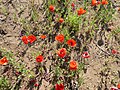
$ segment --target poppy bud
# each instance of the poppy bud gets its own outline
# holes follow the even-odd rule
[[[70,5],[73,7],[75,7],[75,4],[73,3]]]
[[[49,9],[51,12],[54,12],[55,8],[52,4],[51,6],[50,4]]]
[[[61,17],[59,20],[59,23],[63,23],[64,21],[63,17],[62,19]]]

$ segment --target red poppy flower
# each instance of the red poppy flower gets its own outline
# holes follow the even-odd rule
[[[46,37],[46,35],[41,35],[40,37],[41,39],[45,39]]]
[[[27,36],[22,36],[22,41],[25,43],[23,44],[28,44],[28,40]]]
[[[50,4],[49,9],[51,12],[54,12],[55,8],[52,4],[51,6]]]
[[[44,59],[42,55],[40,55],[36,57],[36,62],[38,62],[38,63],[43,61],[43,59]]]
[[[120,89],[120,82],[117,86],[118,89]]]
[[[99,1],[97,1],[97,4],[101,4],[101,2]]]
[[[2,57],[4,58],[0,59],[0,65],[4,65],[8,64],[8,61],[6,57]]]
[[[57,53],[59,57],[64,58],[66,55],[66,49],[64,48],[60,48],[62,49],[59,49]]]
[[[111,87],[110,90],[118,90],[118,88],[116,87]]]
[[[77,70],[78,66],[77,62],[75,60],[71,60],[69,64],[70,71],[71,70]]]
[[[56,36],[55,39],[56,40],[62,43],[63,41],[64,43],[64,35],[60,34]]]
[[[91,4],[92,6],[96,6],[97,2],[96,0],[92,0]]]
[[[73,7],[75,7],[75,4],[73,3],[70,5]]]
[[[34,43],[32,42],[36,41],[36,37],[33,35],[29,35],[28,37],[28,41],[31,43]]]
[[[110,52],[113,54],[117,54],[118,52],[118,51],[114,49]]]
[[[55,90],[64,90],[64,85],[62,84],[56,84],[55,86]]]
[[[90,58],[90,56],[88,52],[84,52],[82,55],[83,58]]]
[[[92,0],[91,4],[92,6],[96,6],[97,5],[102,3],[100,1]]]
[[[67,44],[72,47],[75,47],[76,45],[76,41],[73,39],[71,39],[67,41]]]
[[[79,16],[86,13],[86,10],[85,10],[81,8],[77,11],[77,12]]]
[[[39,86],[39,84],[35,83],[37,84],[34,84],[35,87]]]
[[[63,17],[62,19],[61,17],[59,20],[59,23],[63,23],[64,21]]]
[[[102,0],[102,5],[107,5],[108,3],[108,1],[106,0]]]

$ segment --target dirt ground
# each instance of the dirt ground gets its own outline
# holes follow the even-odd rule
[[[102,37],[104,44],[101,46],[97,45],[97,42],[100,38],[99,34],[94,42],[93,40],[89,46],[88,44],[89,51],[91,51],[90,53],[91,57],[90,59],[86,61],[87,66],[86,64],[87,72],[82,75],[84,81],[79,90],[110,90],[110,88],[118,83],[120,83],[120,56],[118,53],[117,57],[119,58],[117,58],[114,56],[109,56],[110,52],[111,51],[107,49],[110,47],[111,47],[119,51],[120,53],[120,33],[115,37],[107,38],[108,35],[109,37],[109,32],[105,32],[105,35],[103,36]],[[31,47],[26,51],[26,54],[21,58],[22,50],[23,52],[27,47],[24,45],[18,46],[21,42],[20,37],[20,33],[23,29],[22,25],[19,23],[15,22],[16,18],[16,17],[21,20],[21,18],[26,18],[29,20],[30,18],[29,13],[30,5],[30,1],[28,0],[6,0],[2,1],[0,0],[0,48],[5,48],[6,50],[11,51],[14,53],[16,61],[19,61],[20,57],[24,62],[27,68],[31,70],[36,64],[32,57],[31,59],[32,52],[30,51],[36,52],[38,51],[38,47],[41,47],[43,42],[45,41],[41,41],[41,43],[37,43]],[[109,26],[111,29],[111,31],[117,29],[115,28],[120,27],[120,12],[116,12],[114,16],[115,19],[113,20]],[[41,81],[43,82],[41,88],[38,90],[51,90],[48,88],[51,88],[53,86],[50,84],[45,80]],[[35,5],[40,7],[41,9],[42,5],[42,1],[40,0],[35,0]],[[40,21],[44,20],[43,19],[43,14],[40,8],[40,16]],[[20,90],[25,90],[26,83],[24,81],[23,83],[23,87],[20,88]],[[52,48],[56,44],[55,42],[52,46],[46,45],[46,47],[50,47]],[[47,67],[49,67],[49,63],[52,61],[47,61],[46,64]],[[11,76],[8,76],[13,80],[14,80],[14,76],[13,78],[11,74]],[[0,68],[4,69],[4,66],[0,66]],[[50,56],[52,52],[49,52],[49,54]],[[116,6],[116,10],[118,9]]]

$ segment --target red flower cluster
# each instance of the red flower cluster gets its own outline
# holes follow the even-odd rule
[[[60,48],[62,49],[59,49],[57,53],[59,57],[64,58],[66,56],[66,52],[67,53],[65,48]]]
[[[55,90],[64,90],[64,85],[62,84],[56,84],[55,86]]]
[[[105,5],[109,3],[108,2],[107,0],[102,0],[102,2],[96,0],[92,0],[91,3],[92,6],[95,6],[99,4]]]
[[[2,57],[4,58],[0,59],[0,65],[5,65],[9,62],[8,61],[6,57]]]
[[[41,62],[43,61],[44,57],[41,55],[40,55],[36,57],[36,62],[40,63]]]
[[[97,5],[102,3],[100,1],[92,0],[91,4],[92,6],[96,6]]]
[[[68,45],[72,47],[75,47],[76,45],[76,41],[73,39],[69,39],[67,42]],[[60,43],[64,42],[64,35],[60,34],[56,36],[55,39],[57,41],[62,42]]]
[[[36,37],[34,35],[30,35],[28,36],[22,36],[22,40],[24,43],[25,44],[31,43],[32,44],[35,40],[36,42]]]
[[[120,83],[118,83],[117,87],[111,87],[111,89],[109,90],[120,90]]]

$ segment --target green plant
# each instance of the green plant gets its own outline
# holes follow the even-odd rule
[[[7,78],[3,77],[0,77],[0,90],[10,90],[9,86],[10,88],[9,80],[8,82]]]

